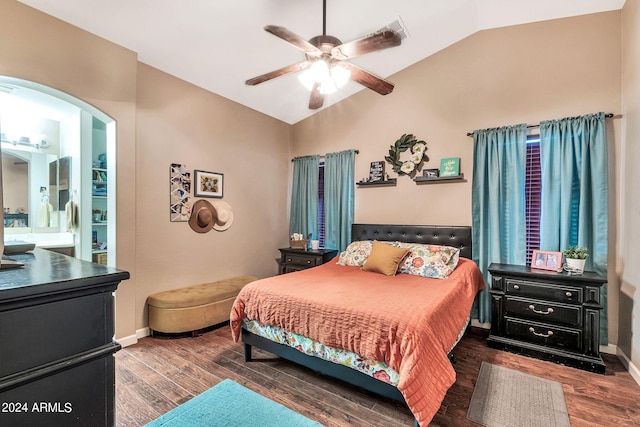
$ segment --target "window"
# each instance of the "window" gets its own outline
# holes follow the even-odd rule
[[[324,249],[325,237],[325,215],[324,192],[324,162],[320,162],[319,171],[318,196],[318,234],[317,238],[319,241],[319,247]]]
[[[527,137],[526,160],[525,197],[526,249],[526,264],[530,265],[531,258],[533,251],[540,249],[540,226],[541,204],[541,177],[540,154],[540,139],[539,135],[531,135]]]

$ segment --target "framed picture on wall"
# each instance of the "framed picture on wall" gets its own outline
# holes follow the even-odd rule
[[[223,198],[223,182],[224,178],[222,173],[210,172],[199,170],[195,170],[194,191],[194,195],[197,197],[202,197]]]
[[[547,251],[539,250],[534,250],[532,255],[531,264],[531,268],[538,269],[552,270],[555,271],[562,269],[562,252]]]

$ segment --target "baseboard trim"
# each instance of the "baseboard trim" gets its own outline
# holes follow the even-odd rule
[[[634,380],[640,385],[640,368],[633,363],[619,348],[617,354],[617,355]]]
[[[150,329],[147,327],[138,329],[134,335],[132,335],[120,338],[116,338],[116,340],[123,348],[137,343],[139,339],[150,335]]]
[[[490,330],[491,328],[491,323],[489,322],[482,323],[478,321],[480,320],[475,319],[471,319],[470,326]]]
[[[123,348],[137,343],[138,339],[136,335],[132,335],[128,336],[119,338],[116,338],[116,340]]]
[[[599,349],[601,353],[609,354],[614,355],[618,355],[618,350],[617,346],[612,344],[607,344],[609,345],[600,345]]]

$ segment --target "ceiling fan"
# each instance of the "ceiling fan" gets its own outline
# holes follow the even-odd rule
[[[306,58],[304,61],[246,80],[246,85],[256,85],[284,75],[300,71],[307,70],[300,77],[301,82],[311,91],[309,109],[317,109],[323,106],[325,94],[334,92],[345,84],[350,79],[382,95],[390,94],[394,88],[393,83],[383,79],[347,61],[363,54],[401,45],[401,37],[395,31],[385,28],[367,36],[343,44],[338,38],[326,34],[326,0],[323,0],[323,35],[316,36],[307,41],[298,35],[283,27],[270,25],[263,28],[268,32],[284,40],[303,52]]]

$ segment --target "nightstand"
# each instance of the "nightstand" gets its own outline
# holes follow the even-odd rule
[[[335,257],[339,251],[335,250],[326,249],[310,250],[285,248],[280,248],[281,257],[279,261],[279,274],[283,274],[306,269],[326,263]]]
[[[599,353],[599,337],[601,301],[600,287],[608,280],[592,271],[577,275],[564,272],[559,273],[552,271],[532,269],[524,266],[492,263],[488,269],[492,277],[491,299],[492,303],[492,317],[491,332],[487,341],[488,346],[603,374],[606,366]]]

